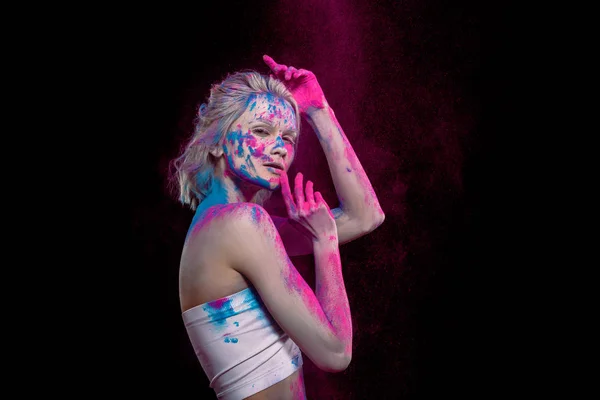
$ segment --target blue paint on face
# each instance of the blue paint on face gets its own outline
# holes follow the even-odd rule
[[[278,136],[276,140],[275,144],[276,145],[272,148],[275,149],[282,147],[280,148],[285,148],[285,143],[282,138],[281,136]]]
[[[243,156],[244,151],[243,146],[245,139],[253,139],[253,136],[249,133],[242,133],[240,129],[236,131],[229,132],[226,136],[226,140],[233,145],[237,143],[237,147],[236,156],[240,157]]]
[[[251,94],[246,101],[245,106],[245,108],[249,108],[248,107],[254,100],[254,103],[251,108],[250,111],[252,111],[256,105],[256,101],[257,95],[255,94]]]
[[[247,164],[250,168],[252,170],[255,172],[256,172],[256,169],[251,159],[252,154],[248,154],[245,160]]]
[[[262,187],[266,188],[270,188],[270,183],[265,179],[258,176],[255,176],[250,173],[247,168],[246,165],[241,165],[239,171],[242,176],[247,180],[253,181],[254,182]]]
[[[239,322],[235,321],[234,324],[235,326],[239,327]]]
[[[275,98],[273,94],[269,92],[265,93],[262,94],[266,97],[267,101],[273,103],[275,100]]]
[[[238,339],[236,338],[232,338],[226,337],[224,340],[225,343],[238,343]]]

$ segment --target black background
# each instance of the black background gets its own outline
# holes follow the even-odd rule
[[[169,399],[187,395],[208,399],[215,397],[187,339],[180,316],[177,289],[178,258],[192,213],[178,204],[166,189],[166,166],[190,132],[195,109],[206,98],[210,84],[224,78],[226,73],[248,68],[268,72],[260,57],[269,53],[277,62],[313,70],[372,183],[386,216],[384,224],[369,235],[341,247],[341,256],[354,325],[354,352],[351,366],[341,374],[327,374],[316,369],[305,355],[305,382],[309,398],[362,399],[411,399],[444,396],[486,398],[510,387],[511,375],[500,363],[507,356],[504,300],[498,289],[506,274],[507,244],[505,231],[507,212],[506,186],[510,183],[503,162],[503,140],[511,128],[513,63],[508,56],[512,39],[510,19],[502,6],[479,2],[405,1],[310,1],[300,2],[229,2],[198,6],[146,6],[122,18],[111,69],[119,71],[116,97],[123,106],[128,124],[125,134],[131,149],[124,178],[135,182],[131,196],[133,284],[126,287],[128,303],[121,305],[129,322],[113,327],[119,347],[112,364],[126,371],[125,379],[132,393],[150,394],[164,391]],[[291,172],[301,171],[313,180],[332,208],[337,202],[324,157],[309,126],[304,123],[298,156]],[[296,257],[292,261],[311,284],[312,258]],[[270,209],[281,210],[276,195]]]

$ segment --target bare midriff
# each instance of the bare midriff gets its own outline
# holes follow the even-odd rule
[[[249,397],[245,398],[245,400],[304,400],[306,399],[303,375],[303,370],[301,368],[291,375],[283,380]]]

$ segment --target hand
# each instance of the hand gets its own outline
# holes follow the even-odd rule
[[[301,114],[309,114],[313,111],[325,108],[326,101],[322,90],[314,74],[310,71],[303,69],[297,69],[294,67],[276,63],[270,56],[264,54],[263,59],[273,72],[275,77],[283,82],[291,93],[298,104]]]
[[[306,236],[313,240],[313,242],[326,240],[330,240],[333,236],[337,241],[337,227],[332,213],[329,207],[319,192],[313,192],[313,182],[307,181],[305,194],[303,188],[303,176],[300,172],[296,175],[294,192],[296,198],[295,202],[292,195],[286,171],[282,171],[280,180],[283,199],[287,210],[290,223]]]

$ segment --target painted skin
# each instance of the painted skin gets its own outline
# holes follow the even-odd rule
[[[234,128],[227,133],[223,147],[227,162],[228,170],[243,182],[239,182],[244,186],[255,185],[265,189],[274,190],[279,186],[279,170],[264,165],[265,163],[274,162],[289,165],[293,160],[295,153],[295,145],[298,136],[296,119],[293,108],[288,102],[270,94],[262,94],[250,97],[246,111],[232,124]]]
[[[275,63],[270,57],[265,56],[265,60],[279,79],[285,82],[297,101],[302,114],[306,117],[317,135],[327,158],[336,190],[343,207],[334,210],[337,232],[320,241],[321,245],[314,248],[306,245],[295,254],[308,254],[314,251],[317,276],[316,296],[290,262],[282,241],[291,240],[298,243],[298,231],[289,231],[291,237],[279,228],[280,237],[267,214],[262,215],[263,210],[247,203],[241,206],[230,203],[247,202],[261,188],[276,189],[281,182],[281,171],[263,165],[264,162],[282,161],[286,172],[294,157],[293,139],[284,137],[294,113],[289,105],[266,98],[249,101],[247,112],[234,124],[234,128],[228,134],[222,151],[225,155],[222,176],[216,180],[212,191],[199,207],[193,222],[191,231],[211,224],[212,220],[233,213],[244,213],[268,236],[274,240],[278,257],[287,260],[287,267],[282,269],[281,273],[288,291],[297,293],[319,321],[319,330],[326,327],[335,332],[343,346],[344,353],[351,354],[352,329],[349,309],[341,272],[337,233],[341,243],[360,237],[383,222],[384,216],[368,179],[312,73]],[[282,184],[289,218],[302,225],[303,219],[322,201],[312,199],[312,182],[307,182],[306,202],[303,195],[302,174],[296,176],[295,203],[288,185]],[[305,398],[302,375],[299,371],[275,385],[250,397],[249,399],[278,398]],[[255,129],[257,113],[269,120],[272,130],[268,133]],[[287,107],[291,109],[286,122],[284,117]],[[325,203],[327,212],[332,215]]]
[[[338,208],[331,209],[336,221],[339,243],[344,244],[370,232],[383,223],[385,217],[372,186],[358,158],[332,110],[326,100],[322,90],[314,74],[310,71],[280,64],[267,55],[262,58],[276,77],[285,83],[297,102],[302,115],[311,126],[318,138],[325,155],[340,204]],[[287,219],[273,217],[290,256],[312,254],[312,245],[310,241],[301,239],[293,227],[296,221],[294,215],[289,215]]]

